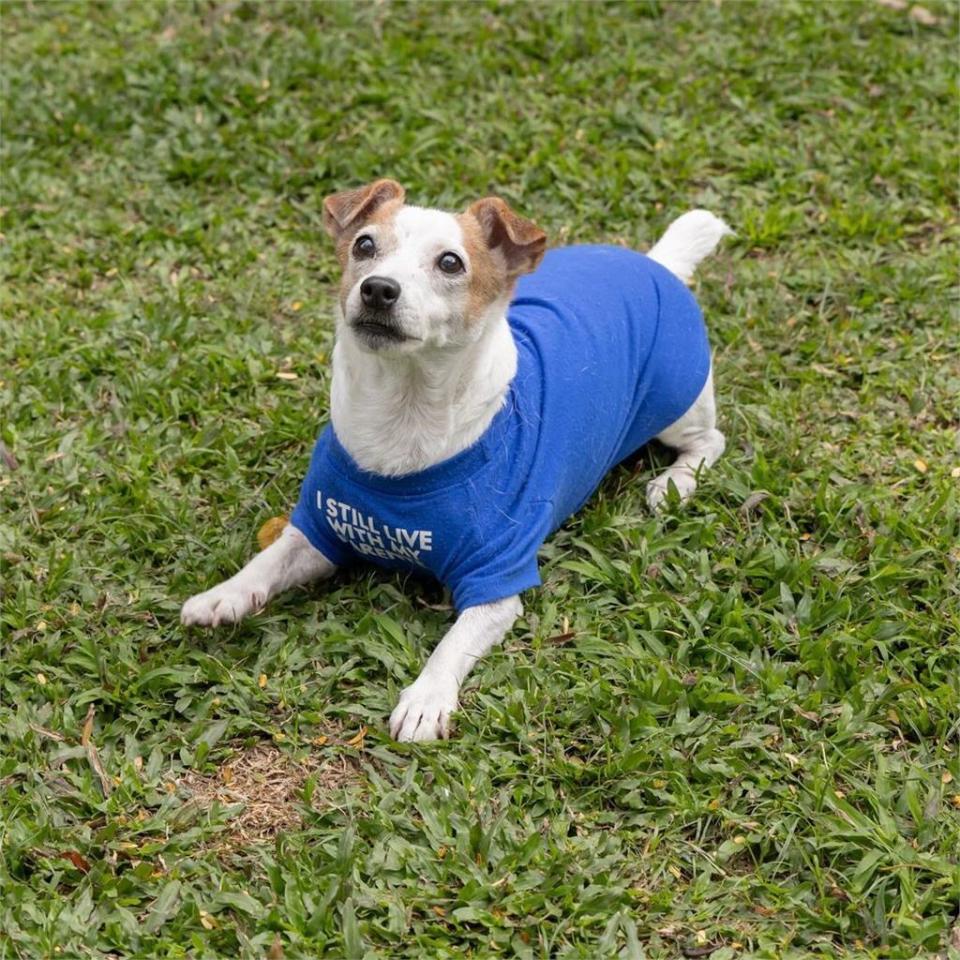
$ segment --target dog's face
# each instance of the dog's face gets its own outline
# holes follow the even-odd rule
[[[505,202],[495,197],[477,201],[461,214],[404,205],[404,189],[392,180],[380,180],[362,188],[336,194],[324,200],[324,226],[334,239],[343,272],[340,290],[341,336],[352,337],[363,350],[384,353],[412,353],[431,348],[456,348],[476,341],[488,324],[504,314],[517,277],[536,268],[545,250],[546,235],[530,222],[516,215]]]

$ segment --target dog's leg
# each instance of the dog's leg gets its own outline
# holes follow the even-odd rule
[[[300,531],[288,524],[278,539],[248,562],[237,574],[217,586],[186,601],[181,612],[181,621],[186,625],[214,626],[238,622],[245,616],[262,608],[270,598],[287,589],[332,574],[336,567],[311,545]]]
[[[657,436],[657,440],[679,451],[676,460],[660,475],[649,482],[646,489],[647,499],[650,508],[656,510],[667,496],[669,485],[672,481],[682,501],[688,499],[696,488],[699,470],[713,465],[723,452],[725,445],[724,435],[715,428],[716,417],[713,384],[711,371],[699,396],[689,410],[678,420]]]
[[[485,656],[494,645],[500,642],[522,611],[522,605],[516,595],[495,602],[466,608],[432,653],[417,680],[403,691],[390,719],[390,734],[399,741],[424,741],[449,737],[449,717],[458,706],[458,693],[461,684],[477,660]]]

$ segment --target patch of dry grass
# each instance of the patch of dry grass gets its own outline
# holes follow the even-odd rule
[[[344,787],[357,783],[360,778],[358,767],[349,757],[339,753],[326,756],[311,754],[296,758],[269,743],[263,742],[247,748],[241,748],[212,775],[189,771],[177,781],[177,786],[191,795],[189,802],[206,811],[215,806],[242,806],[231,821],[231,827],[218,844],[230,849],[273,840],[278,834],[299,829],[303,826],[302,812],[305,806],[305,787],[312,781],[309,806],[318,811],[334,806],[334,799]]]

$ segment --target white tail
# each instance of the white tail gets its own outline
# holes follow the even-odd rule
[[[708,211],[701,209],[695,209],[682,215],[671,223],[662,237],[649,252],[648,256],[668,269],[685,283],[689,283],[698,264],[713,251],[723,236],[732,232],[726,223]]]

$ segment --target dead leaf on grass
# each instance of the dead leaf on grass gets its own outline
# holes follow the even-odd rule
[[[30,724],[30,729],[39,735],[58,742],[65,742],[65,738],[62,734],[34,724]],[[44,678],[44,682],[46,682],[46,678]]]
[[[82,730],[81,739],[81,745],[87,747],[91,738],[95,713],[94,705],[90,703],[88,709]]]
[[[925,26],[935,26],[939,24],[940,19],[923,6],[915,5],[910,8],[909,15],[913,20]]]
[[[364,738],[367,732],[366,726],[361,726],[360,731],[346,742],[350,746],[358,747],[362,750]]]
[[[935,15],[928,9],[919,4],[909,5],[907,0],[875,0],[879,5],[895,11],[901,12],[905,10],[909,7],[908,16],[915,21],[925,26],[937,26],[940,22],[940,18]]]
[[[269,518],[260,528],[257,534],[257,541],[261,550],[265,549],[278,539],[288,523],[289,519],[287,515]]]
[[[748,516],[754,514],[761,503],[770,497],[769,492],[760,490],[750,494],[744,501],[740,507],[740,511],[743,515]]]
[[[76,869],[85,874],[89,872],[91,868],[90,863],[82,855],[75,851],[65,851],[60,853],[60,857],[70,861]]]
[[[93,724],[95,712],[95,706],[90,703],[82,730],[81,745],[85,748],[88,760],[99,780],[105,797],[109,797],[112,791],[112,784],[107,776],[101,761],[97,747],[92,738]]]

